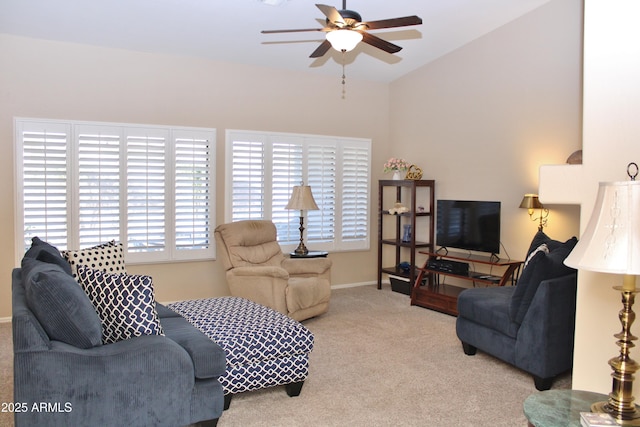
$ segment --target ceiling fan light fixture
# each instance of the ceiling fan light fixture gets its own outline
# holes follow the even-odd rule
[[[348,29],[338,29],[328,32],[326,35],[326,39],[330,42],[332,47],[336,50],[340,52],[345,51],[350,51],[354,49],[357,45],[363,38],[363,36],[360,32]]]

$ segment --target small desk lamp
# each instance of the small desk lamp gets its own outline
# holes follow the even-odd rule
[[[304,244],[303,239],[304,226],[303,225],[304,210],[317,210],[319,209],[314,199],[310,186],[301,185],[299,186],[294,186],[291,197],[288,203],[285,207],[285,209],[300,210],[300,242],[298,246],[294,251],[296,255],[304,255],[308,254],[308,250]]]
[[[543,227],[547,225],[547,219],[549,214],[549,210],[544,208],[544,206],[540,203],[538,194],[525,194],[519,207],[528,209],[529,217],[534,221],[539,221],[539,225],[538,230],[542,232]],[[540,214],[538,219],[533,217],[535,209],[540,209]]]
[[[614,336],[620,349],[620,355],[608,361],[612,369],[612,389],[608,401],[594,403],[591,407],[592,412],[608,412],[620,425],[640,426],[640,412],[634,403],[633,390],[634,373],[638,370],[638,364],[629,357],[629,350],[634,347],[633,340],[638,339],[629,332],[636,315],[632,309],[637,290],[635,284],[636,276],[640,274],[640,181],[634,181],[639,169],[635,163],[630,163],[626,170],[632,181],[620,182],[601,182],[592,216],[583,235],[577,245],[565,260],[566,265],[578,269],[623,275],[622,286],[613,286],[614,290],[621,291],[623,308],[618,314],[623,330]]]

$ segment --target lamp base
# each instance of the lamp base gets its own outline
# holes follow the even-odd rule
[[[307,255],[309,251],[308,250],[304,244],[305,243],[300,242],[299,246],[297,247],[293,253],[296,255],[300,256],[301,255]]]
[[[607,413],[615,419],[617,423],[623,426],[640,426],[640,411],[636,405],[635,411],[624,415],[624,419],[616,417],[615,413],[610,406],[608,401],[602,401],[591,404],[591,412],[598,413]]]

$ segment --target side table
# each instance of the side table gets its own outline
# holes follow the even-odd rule
[[[580,418],[580,412],[590,412],[591,403],[608,400],[608,396],[603,394],[585,391],[571,390],[547,390],[530,395],[525,401],[523,407],[524,413],[528,421],[528,427],[581,427]]]
[[[327,251],[310,251],[306,254],[296,254],[294,251],[289,254],[291,258],[323,258],[327,257],[328,253]]]

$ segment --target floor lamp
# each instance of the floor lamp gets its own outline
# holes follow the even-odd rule
[[[625,182],[601,182],[591,218],[581,239],[565,261],[565,265],[582,270],[623,275],[622,286],[612,287],[621,293],[623,309],[618,313],[623,330],[614,336],[620,349],[620,355],[609,360],[612,371],[612,390],[607,401],[594,403],[591,408],[592,412],[608,412],[620,425],[640,426],[640,412],[634,403],[633,390],[634,373],[638,370],[638,364],[630,358],[629,351],[634,346],[633,341],[637,339],[630,331],[635,315],[632,309],[636,292],[636,276],[640,274],[640,181],[634,181],[638,168],[632,162],[627,170],[632,180]],[[632,165],[636,167],[634,175],[628,171]]]
[[[300,233],[300,242],[294,253],[297,255],[308,255],[308,250],[304,244],[303,240],[304,224],[303,226],[304,216],[304,210],[317,210],[319,209],[314,199],[310,186],[301,185],[299,186],[294,186],[291,197],[288,203],[285,207],[285,209],[296,210],[300,210],[300,225],[299,229]]]

